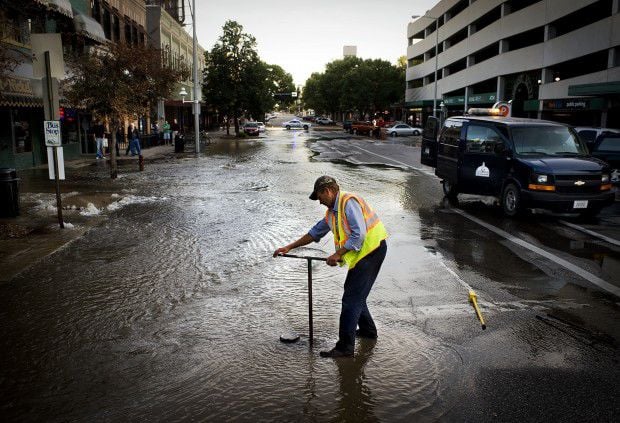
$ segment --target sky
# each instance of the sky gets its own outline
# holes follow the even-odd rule
[[[383,59],[393,63],[401,56],[406,55],[407,43],[407,25],[411,20],[411,15],[422,15],[436,4],[439,0],[315,0],[309,1],[263,0],[233,0],[229,2],[218,0],[196,0],[197,18],[196,32],[199,44],[206,50],[210,50],[222,34],[222,27],[227,20],[235,20],[244,27],[244,31],[257,39],[257,50],[262,60],[270,64],[276,64],[292,75],[296,85],[303,85],[312,72],[323,72],[327,63],[342,58],[344,45],[357,45],[357,56],[364,59]],[[188,25],[187,30],[191,33],[192,29]]]

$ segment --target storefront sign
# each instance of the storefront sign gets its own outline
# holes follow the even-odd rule
[[[602,99],[596,98],[578,98],[574,99],[565,99],[543,100],[543,110],[572,110],[576,111],[581,110],[601,110],[604,105]]]
[[[30,80],[21,78],[8,77],[0,79],[0,92],[8,94],[13,94],[33,96],[34,95],[32,87]]]

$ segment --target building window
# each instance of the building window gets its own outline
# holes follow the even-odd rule
[[[29,119],[30,117],[28,113],[18,109],[14,111],[13,120],[13,130],[14,148],[16,153],[32,152],[32,137]]]
[[[477,64],[494,57],[498,55],[499,51],[499,42],[497,42],[476,52],[471,56],[473,56],[474,64]]]
[[[420,78],[418,79],[407,81],[407,89],[411,89],[420,88],[423,86],[423,80],[424,79]]]
[[[538,44],[544,42],[544,27],[539,27],[513,36],[506,39],[508,43],[508,51],[512,51],[527,47]]]
[[[611,16],[612,12],[613,0],[602,0],[591,4],[559,19],[551,23],[550,38],[558,37]]]
[[[471,24],[476,33],[480,31],[484,28],[497,21],[501,20],[501,5],[496,7],[492,10],[481,17]]]
[[[447,67],[448,71],[448,74],[451,75],[460,71],[466,68],[467,61],[465,57],[451,64]]]
[[[554,80],[557,78],[556,82],[561,80],[606,70],[608,63],[608,50],[606,49],[595,53],[584,56],[568,61],[550,66],[550,74]],[[554,82],[553,80],[546,82]]]
[[[467,0],[461,0],[454,6],[446,12],[446,16],[447,16],[446,22],[455,17],[469,6],[469,1]]]
[[[540,2],[540,0],[510,0],[505,3],[508,9],[509,13],[514,13],[520,10]]]

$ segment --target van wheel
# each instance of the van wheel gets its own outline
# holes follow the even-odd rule
[[[443,191],[446,197],[450,199],[454,199],[456,198],[458,194],[458,190],[455,184],[447,180],[443,180]]]
[[[504,214],[509,217],[514,217],[522,213],[522,206],[520,196],[520,192],[517,186],[513,183],[509,183],[504,189],[502,196],[502,206]]]

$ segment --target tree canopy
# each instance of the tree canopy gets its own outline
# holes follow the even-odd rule
[[[235,131],[239,134],[238,118],[243,115],[257,119],[261,119],[265,113],[273,108],[276,102],[274,95],[281,92],[293,92],[294,88],[292,76],[284,71],[280,66],[267,64],[260,59],[256,49],[256,39],[251,35],[243,32],[243,26],[234,21],[227,21],[223,27],[223,34],[211,50],[205,53],[205,68],[203,77],[203,98],[206,103],[219,111],[221,115],[225,115],[234,119]]]
[[[156,103],[158,99],[170,97],[176,83],[188,77],[189,73],[186,67],[169,68],[162,60],[161,50],[139,45],[112,44],[103,49],[69,59],[72,74],[64,83],[64,95],[72,106],[91,110],[94,116],[109,123],[112,136],[111,155],[111,177],[116,178],[117,172],[115,150],[116,132],[125,117],[136,117],[150,113],[150,106]]]
[[[313,73],[306,82],[303,94],[304,107],[312,109],[319,113],[355,112],[361,115],[389,109],[390,105],[404,98],[405,85],[405,76],[401,66],[395,66],[384,60],[376,59],[363,59],[355,57],[348,57],[327,63],[325,73]]]

